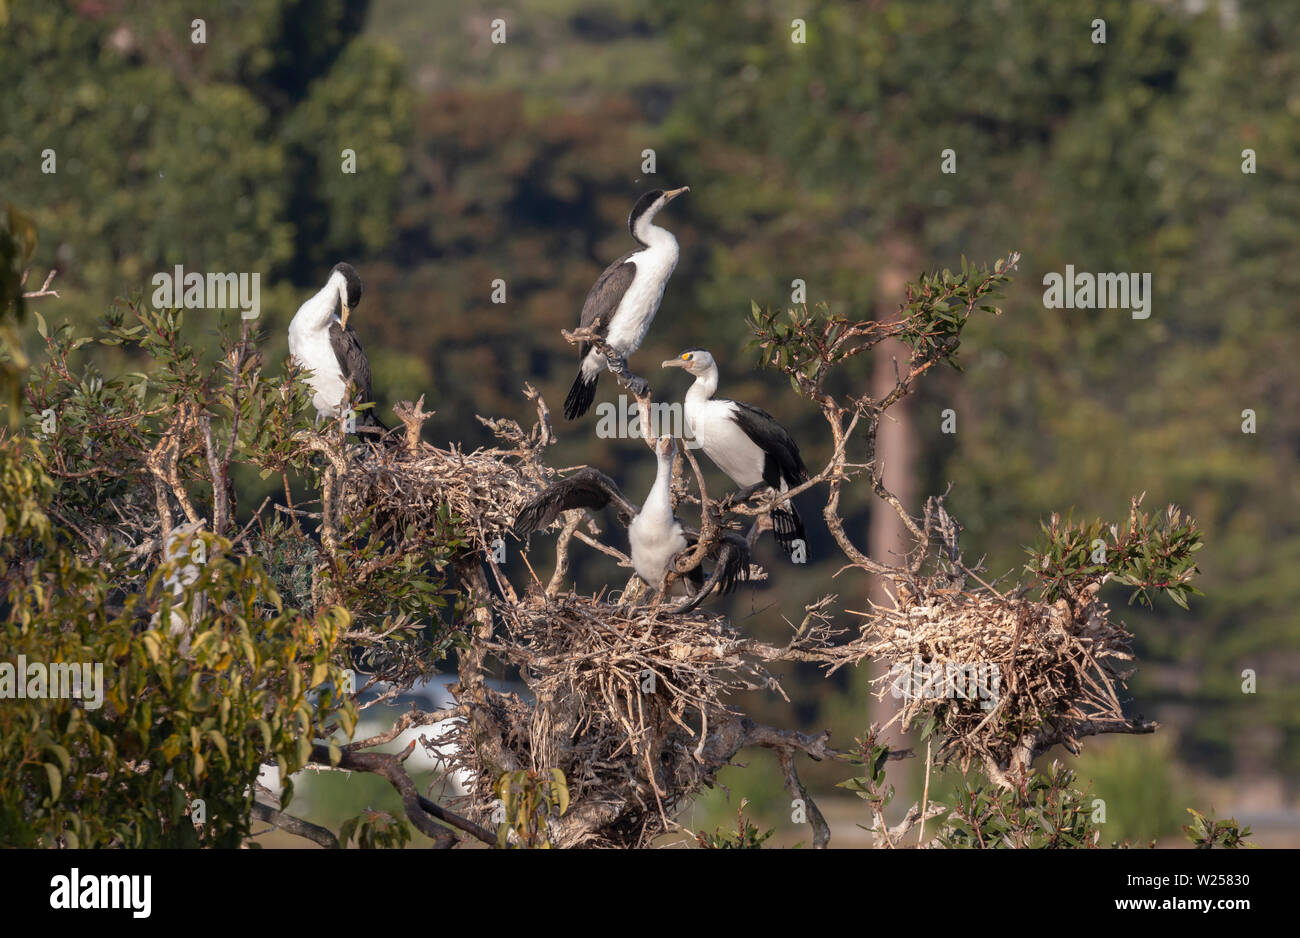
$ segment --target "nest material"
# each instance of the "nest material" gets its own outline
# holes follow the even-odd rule
[[[422,443],[416,451],[389,452],[351,463],[340,490],[340,504],[343,512],[373,510],[376,517],[400,530],[409,526],[427,528],[453,521],[473,540],[476,551],[491,551],[496,542],[509,531],[520,508],[536,493],[539,483],[531,466],[516,453],[494,448],[481,448],[465,454],[457,445],[446,450]]]
[[[557,826],[556,839],[565,846],[591,841],[594,828],[602,845],[639,846],[674,826],[669,819],[682,801],[713,782],[718,766],[702,755],[706,737],[741,717],[723,701],[732,691],[777,685],[760,664],[738,653],[739,636],[723,617],[698,610],[685,615],[668,612],[668,606],[613,604],[573,594],[550,597],[535,592],[516,604],[498,603],[494,610],[505,631],[489,648],[498,659],[517,665],[534,700],[495,695],[513,732],[506,745],[520,764],[539,771],[557,767],[565,772],[572,804],[608,814],[593,825],[590,818],[574,818],[566,833],[565,818]],[[478,772],[471,800],[478,814],[492,798],[491,780]],[[476,769],[473,734],[467,726],[458,742],[466,769]]]
[[[933,717],[941,760],[956,759],[964,770],[976,759],[987,768],[1024,764],[1045,746],[1058,741],[1077,753],[1079,736],[1088,735],[1097,725],[1126,722],[1117,696],[1130,672],[1120,669],[1130,659],[1131,633],[1110,620],[1108,606],[1096,600],[1095,584],[1073,603],[1063,599],[1051,604],[1011,598],[985,592],[938,594],[921,602],[909,598],[891,610],[877,607],[854,651],[888,663],[892,671],[876,680],[881,698],[890,693],[902,702],[894,718],[905,728]]]

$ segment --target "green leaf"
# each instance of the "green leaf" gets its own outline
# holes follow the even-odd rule
[[[52,803],[58,801],[61,793],[61,784],[62,778],[58,766],[48,762],[43,764],[45,768],[51,791],[50,799]]]
[[[566,812],[569,805],[569,795],[563,770],[554,767],[551,771],[553,781],[552,784],[552,791],[556,795],[558,809],[561,816]]]
[[[68,774],[71,770],[71,761],[69,751],[63,746],[56,743],[50,743],[45,746],[46,750],[55,754],[61,765],[63,774]]]

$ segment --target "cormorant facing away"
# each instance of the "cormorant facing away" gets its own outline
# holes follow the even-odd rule
[[[574,508],[601,509],[613,502],[621,522],[627,524],[632,564],[638,576],[653,589],[657,589],[673,558],[680,552],[698,543],[699,533],[683,525],[673,516],[670,494],[672,464],[676,451],[675,441],[669,436],[656,441],[655,447],[658,464],[656,479],[640,512],[625,499],[615,483],[603,473],[589,466],[551,485],[533,499],[520,511],[514,526],[515,534],[523,538],[555,521],[563,512]],[[730,593],[738,582],[748,578],[750,554],[747,540],[728,531],[708,553],[715,566],[707,582],[700,566],[685,576],[694,589],[694,596],[676,612],[691,611],[710,594],[715,582],[723,595]]]
[[[713,398],[718,386],[719,370],[710,352],[700,349],[690,349],[663,363],[662,368],[678,367],[694,375],[696,379],[685,396],[684,417],[686,427],[712,461],[737,484],[743,487],[739,497],[746,498],[764,486],[783,492],[806,481],[809,476],[796,444],[785,429],[767,412],[752,405],[730,400]],[[788,501],[773,508],[771,513],[774,535],[787,555],[793,555],[798,541],[807,549],[805,529],[793,503]]]
[[[689,186],[673,190],[651,190],[640,197],[628,217],[629,231],[642,248],[625,254],[605,269],[588,293],[580,318],[580,327],[592,327],[623,361],[640,346],[659,307],[667,281],[675,268],[679,255],[678,243],[670,232],[653,224],[653,219],[661,209],[678,196],[689,191]],[[564,414],[569,420],[584,415],[593,403],[598,376],[609,364],[605,355],[587,343],[579,343],[580,368],[565,401]],[[628,384],[635,394],[643,394],[649,387],[644,378],[629,376]]]
[[[350,264],[342,262],[334,266],[324,287],[300,306],[289,326],[289,347],[291,355],[307,373],[307,382],[314,392],[313,401],[319,420],[336,418],[350,407],[349,386],[357,388],[363,396],[363,402],[373,402],[370,367],[355,329],[347,321],[360,301],[362,292],[361,280]],[[358,413],[358,426],[372,426],[387,431],[372,407]]]

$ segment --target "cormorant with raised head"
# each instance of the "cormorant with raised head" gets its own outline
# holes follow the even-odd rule
[[[349,263],[341,262],[334,266],[324,287],[301,305],[289,326],[289,349],[292,356],[307,373],[306,379],[313,392],[313,402],[319,419],[335,419],[350,408],[349,387],[355,387],[363,396],[363,402],[373,402],[370,367],[356,331],[347,320],[360,301],[362,293],[361,280]],[[358,413],[357,425],[389,429],[377,418],[372,407]]]
[[[613,502],[622,522],[628,526],[631,560],[637,575],[653,589],[658,588],[675,555],[698,543],[699,533],[681,524],[673,514],[670,493],[672,464],[677,450],[673,437],[661,437],[655,444],[658,467],[655,481],[640,511],[626,500],[611,478],[590,466],[549,486],[526,505],[515,519],[514,531],[521,539],[552,523],[565,511],[576,508],[601,509]],[[748,578],[750,553],[747,540],[728,531],[708,553],[715,567],[707,581],[698,566],[685,576],[694,589],[694,597],[675,611],[684,612],[692,610],[709,595],[716,582],[722,595],[730,593],[737,583]]]
[[[639,347],[660,305],[667,281],[675,268],[679,255],[678,243],[670,232],[652,223],[660,210],[678,196],[689,191],[689,187],[671,190],[651,190],[640,197],[629,214],[628,227],[640,248],[622,256],[605,269],[588,293],[580,318],[580,328],[591,327],[622,360],[615,363],[615,370],[625,370],[627,357]],[[584,415],[593,403],[598,376],[610,363],[602,352],[588,343],[579,343],[580,368],[565,401],[564,414],[569,420]],[[626,381],[635,394],[642,394],[648,390],[648,381],[630,374]]]
[[[662,368],[678,367],[694,375],[696,379],[686,394],[683,414],[686,427],[712,461],[737,484],[743,487],[738,496],[742,501],[764,486],[783,492],[806,481],[809,476],[796,444],[785,429],[767,412],[755,406],[731,400],[713,398],[719,383],[719,370],[711,354],[704,349],[690,349],[663,363]],[[784,551],[793,557],[798,541],[807,549],[805,528],[793,504],[788,501],[773,508],[771,513],[774,535]]]

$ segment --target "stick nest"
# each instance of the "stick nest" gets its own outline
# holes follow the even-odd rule
[[[493,610],[504,628],[488,649],[500,660],[516,665],[534,700],[528,702],[495,694],[511,731],[506,745],[520,765],[540,771],[558,767],[565,772],[572,804],[587,814],[559,819],[557,836],[562,845],[636,846],[673,827],[670,818],[682,802],[713,781],[718,766],[702,756],[704,737],[740,718],[723,700],[737,690],[779,686],[762,665],[741,654],[744,641],[722,616],[696,610],[686,615],[669,612],[667,603],[659,606],[610,603],[570,593],[550,598],[536,591],[514,604],[498,602]],[[472,800],[479,809],[493,798],[491,779],[479,773],[472,735],[467,726],[457,744],[476,780]]]
[[[933,719],[933,731],[940,740],[939,759],[958,761],[964,772],[974,758],[989,766],[1008,766],[1018,754],[1021,761],[1057,740],[1077,753],[1079,736],[1088,735],[1096,725],[1124,721],[1118,695],[1131,671],[1120,669],[1130,660],[1131,633],[1109,619],[1109,607],[1095,599],[1098,586],[1094,584],[1073,600],[1062,599],[1050,604],[980,592],[937,594],[919,601],[909,595],[893,609],[877,607],[854,645],[853,658],[872,657],[890,664],[890,673],[876,679],[881,699],[888,693],[903,701],[894,718],[904,728]]]
[[[474,551],[490,552],[496,540],[510,530],[520,508],[535,494],[538,485],[533,466],[516,452],[484,447],[467,453],[455,445],[445,450],[423,443],[416,449],[381,453],[351,464],[340,489],[340,503],[344,513],[373,511],[375,519],[400,531],[409,528],[431,530],[453,524],[472,541]]]

